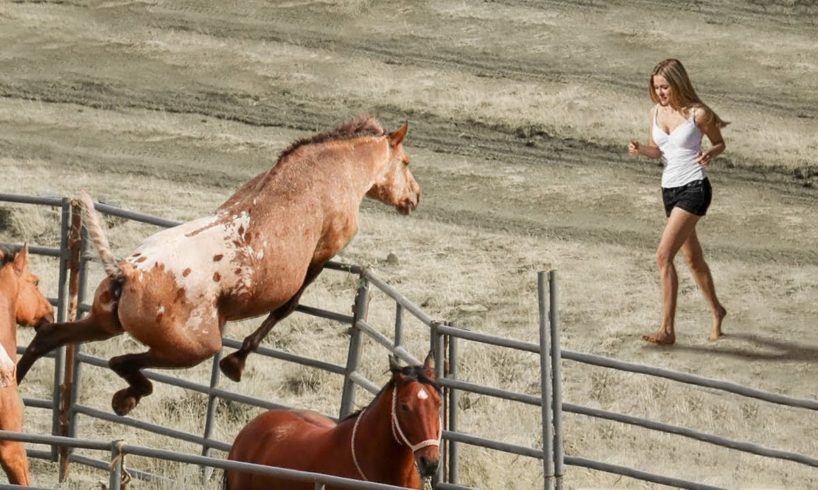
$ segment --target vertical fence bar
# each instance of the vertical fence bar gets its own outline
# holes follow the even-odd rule
[[[540,271],[537,276],[539,319],[540,375],[542,404],[541,405],[542,415],[543,459],[544,485],[545,490],[553,490],[555,486],[554,469],[554,436],[552,428],[552,418],[551,407],[552,399],[550,387],[551,383],[550,350],[549,352],[550,335],[548,328],[547,312],[548,308],[546,300],[546,280],[545,273]]]
[[[359,287],[356,294],[353,318],[353,324],[351,330],[350,341],[344,380],[339,418],[344,418],[352,412],[355,396],[355,383],[350,377],[359,367],[362,342],[362,336],[361,331],[357,324],[359,319],[364,320],[367,318],[369,299],[369,282],[362,273],[360,277]]]
[[[68,263],[69,277],[67,321],[73,321],[77,319],[79,300],[80,272],[80,262],[82,239],[82,221],[78,203],[72,201],[70,205],[71,215],[71,222],[68,243]],[[73,390],[76,344],[71,344],[66,347],[66,353],[62,385],[60,389],[59,418],[59,435],[68,437],[70,430],[71,394]],[[61,446],[59,450],[59,481],[64,482],[68,474],[69,456],[71,449],[67,446]]]
[[[403,307],[400,303],[396,302],[395,324],[395,328],[394,341],[395,346],[400,346],[402,342],[403,332]]]
[[[122,487],[122,479],[124,463],[124,454],[121,449],[121,445],[123,441],[119,440],[113,442],[111,446],[111,457],[109,481],[109,490],[120,490]]]
[[[446,376],[446,366],[447,362],[444,342],[445,342],[445,335],[440,334],[439,329],[440,322],[433,322],[431,326],[431,337],[432,351],[435,361],[435,372],[437,379],[444,379]],[[441,475],[447,476],[447,471],[439,469],[432,478],[433,489],[441,481]],[[444,387],[444,395],[442,399],[444,403],[443,410],[444,418],[447,414],[447,408],[445,405],[447,402],[447,394]],[[446,468],[447,462],[445,451],[443,455],[443,468]],[[447,420],[443,420],[443,428],[447,427]]]
[[[550,306],[549,313],[551,340],[552,394],[553,401],[552,405],[554,424],[554,471],[557,489],[562,488],[563,465],[564,461],[562,426],[561,422],[562,408],[562,396],[560,364],[561,360],[560,339],[560,329],[558,307],[558,285],[556,271],[550,270],[549,279]]]
[[[449,440],[448,445],[447,457],[448,461],[448,483],[458,484],[458,462],[459,450],[457,441]],[[457,417],[459,398],[459,391],[454,388],[448,388],[448,412],[449,416],[448,425],[449,432],[457,432]],[[452,336],[449,340],[449,377],[457,380],[458,352],[457,346],[458,342],[457,337]]]
[[[79,397],[79,393],[81,376],[81,363],[78,355],[81,349],[81,344],[76,344],[75,357],[73,360],[73,376],[70,394],[68,437],[77,437],[77,414],[74,407]],[[79,277],[79,289],[77,297],[79,306],[83,305],[87,296],[88,266],[89,260],[87,256],[89,239],[87,229],[83,227],[81,235]]]
[[[59,270],[57,321],[64,322],[66,318],[68,303],[67,297],[68,291],[69,230],[71,225],[70,220],[70,202],[69,198],[63,198],[61,205]],[[60,347],[55,353],[52,394],[52,435],[60,435],[60,405],[62,382],[64,377],[65,359],[65,347]],[[56,462],[59,458],[59,450],[58,446],[51,446],[51,460]]]
[[[204,441],[202,447],[202,456],[208,456],[210,448],[209,441],[213,430],[215,414],[219,400],[217,396],[212,392],[218,385],[220,378],[220,374],[219,363],[222,357],[221,349],[213,358],[210,381],[210,392],[208,395],[208,404],[203,437]],[[213,472],[213,467],[206,466],[202,468],[202,474],[205,481],[209,480]]]

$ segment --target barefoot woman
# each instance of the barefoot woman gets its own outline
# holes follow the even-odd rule
[[[712,309],[713,321],[710,339],[715,340],[722,335],[721,327],[726,311],[717,298],[711,273],[705,260],[695,229],[699,219],[705,215],[711,201],[711,186],[705,172],[713,158],[726,149],[720,130],[728,124],[699,99],[681,62],[673,58],[661,62],[653,69],[649,85],[651,98],[656,104],[650,113],[650,135],[648,144],[631,141],[627,149],[631,155],[640,155],[663,160],[662,191],[667,220],[657,251],[657,261],[662,286],[663,314],[660,329],[652,335],[642,336],[645,341],[669,345],[675,342],[674,324],[678,286],[678,277],[672,261],[680,249],[696,281]],[[703,134],[708,137],[711,147],[705,152],[700,151]]]

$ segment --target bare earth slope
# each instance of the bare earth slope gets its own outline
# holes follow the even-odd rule
[[[563,347],[746,383],[759,388],[814,399],[818,374],[818,87],[818,6],[810,2],[677,2],[672,9],[659,1],[615,2],[456,1],[395,3],[311,1],[267,2],[257,0],[230,6],[200,1],[0,2],[0,192],[72,196],[85,187],[97,198],[168,218],[188,219],[212,210],[244,182],[273,164],[278,153],[294,139],[368,111],[392,128],[408,119],[411,128],[406,144],[425,197],[417,213],[407,219],[367,201],[360,233],[344,253],[344,259],[380,267],[381,275],[435,315],[473,328],[532,341],[536,339],[535,271],[556,268],[562,280]],[[624,155],[627,140],[647,137],[648,70],[666,56],[684,61],[702,98],[733,124],[726,129],[727,154],[713,163],[714,205],[698,230],[728,314],[725,340],[708,344],[709,315],[680,258],[679,344],[670,350],[643,346],[638,335],[654,330],[659,316],[659,290],[653,254],[664,220],[658,191],[660,166]],[[642,415],[818,457],[818,425],[813,414],[565,363],[566,401]],[[778,462],[575,416],[566,419],[568,453],[728,487],[815,488],[818,484],[815,468]],[[535,461],[501,460],[475,450],[463,472],[465,482],[481,488],[535,488],[542,469]],[[486,359],[475,350],[471,375],[492,383],[495,367],[512,387],[536,392],[531,360]],[[536,413],[520,414],[519,424],[497,427],[487,417],[493,407],[487,403],[468,429],[537,446]],[[652,488],[634,481],[569,467],[568,487]],[[0,228],[0,241],[42,240],[41,216],[16,208],[19,226]],[[124,252],[143,236],[133,232],[111,237]],[[52,468],[44,465],[37,481],[53,481]],[[383,263],[390,250],[401,258],[398,266]],[[309,294],[321,301],[321,282]]]

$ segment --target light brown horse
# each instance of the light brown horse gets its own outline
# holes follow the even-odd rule
[[[275,166],[246,183],[213,214],[149,236],[127,259],[117,262],[113,257],[89,196],[80,199],[87,212],[86,225],[109,275],[97,288],[89,316],[76,322],[55,324],[40,328],[18,363],[17,380],[22,380],[33,361],[65,343],[107,339],[125,332],[150,348],[146,353],[121,355],[110,360],[108,365],[130,385],[113,395],[112,406],[117,415],[125,415],[153,390],[150,381],[139,371],[143,368],[182,368],[196,365],[221,350],[224,322],[270,313],[259,328],[245,339],[241,348],[221,361],[221,370],[231,379],[239,381],[247,355],[255,350],[272,327],[294,310],[304,289],[315,279],[329,259],[342,249],[357,232],[360,204],[365,195],[395,207],[404,215],[416,209],[420,198],[420,188],[409,170],[409,159],[402,144],[408,128],[406,124],[388,135],[376,119],[362,116],[336,129],[295,143],[283,152]]]
[[[436,382],[434,359],[430,353],[423,366],[400,367],[394,358],[390,357],[391,378],[366,408],[337,423],[323,416],[311,411],[271,410],[257,417],[241,430],[233,444],[228,459],[332,475],[417,489],[421,488],[422,478],[431,477],[438,468],[440,439],[442,432],[440,417],[441,398]],[[307,490],[315,488],[313,483],[301,483],[253,473],[227,470],[225,478],[225,488],[235,490]]]
[[[0,247],[0,430],[22,432],[23,414],[23,405],[18,393],[15,372],[17,338],[16,331],[17,324],[34,326],[53,321],[53,308],[38,288],[39,279],[28,270],[28,250],[25,246],[20,252],[14,254]],[[5,472],[10,483],[26,486],[30,484],[25,446],[22,442],[0,440],[0,464]]]

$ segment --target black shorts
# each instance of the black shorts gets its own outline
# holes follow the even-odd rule
[[[712,197],[712,188],[709,181],[706,177],[705,179],[693,181],[683,186],[670,188],[662,188],[663,201],[666,214],[669,217],[673,208],[678,207],[695,215],[704,217],[711,203]]]

